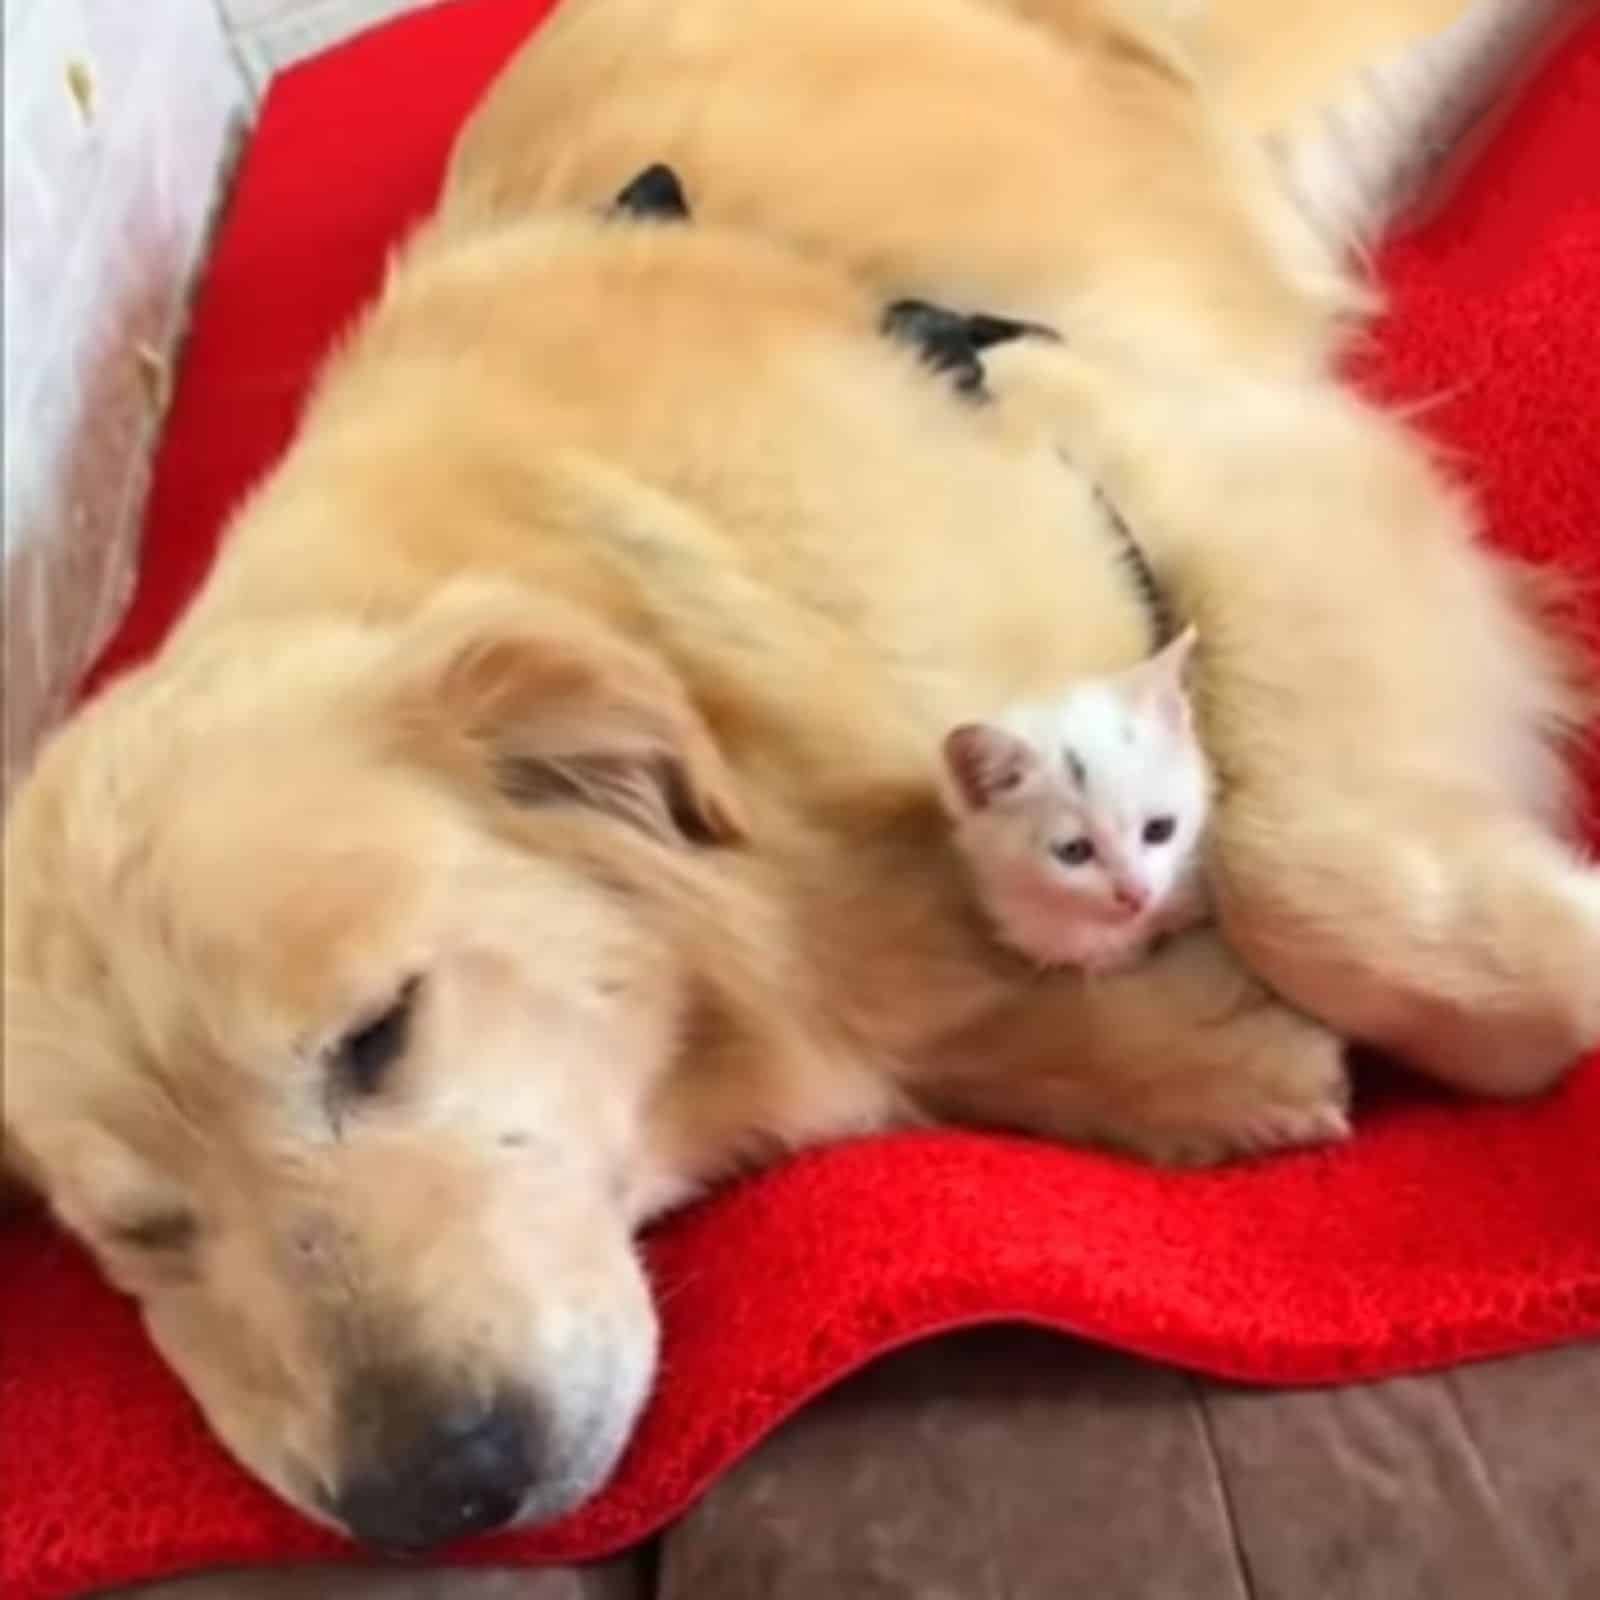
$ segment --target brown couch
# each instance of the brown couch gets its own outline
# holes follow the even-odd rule
[[[1043,1333],[996,1327],[913,1347],[868,1369],[792,1421],[726,1476],[673,1528],[637,1553],[588,1569],[449,1573],[408,1569],[227,1574],[127,1591],[118,1600],[749,1600],[1343,1600],[1591,1600],[1600,1594],[1600,1345],[1569,1348],[1432,1375],[1336,1389],[1268,1392],[1208,1382]]]

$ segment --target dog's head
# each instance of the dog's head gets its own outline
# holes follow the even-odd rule
[[[648,1106],[677,1059],[695,983],[670,902],[742,828],[731,774],[676,681],[650,658],[583,621],[466,587],[396,629],[340,623],[207,636],[112,689],[59,737],[15,802],[6,839],[6,1128],[8,1152],[118,1284],[137,1297],[154,1339],[234,1453],[296,1505],[373,1543],[406,1549],[569,1506],[598,1485],[613,1463],[650,1385],[656,1332],[647,1286],[630,1240]]]

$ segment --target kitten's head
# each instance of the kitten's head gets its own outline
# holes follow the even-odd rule
[[[1192,860],[1209,811],[1209,771],[1194,724],[1185,678],[1196,635],[1192,627],[1162,651],[1127,671],[1078,683],[1057,700],[1015,709],[997,721],[965,723],[946,736],[944,755],[954,805],[970,836],[1017,866],[1030,864],[1040,888],[1064,907],[1105,922],[1136,921],[1166,901]]]

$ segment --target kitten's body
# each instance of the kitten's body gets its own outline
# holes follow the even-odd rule
[[[991,721],[964,724],[950,733],[944,747],[947,805],[980,902],[1003,942],[1041,964],[1107,972],[1136,962],[1156,938],[1203,922],[1210,911],[1199,851],[1210,808],[1211,772],[1196,732],[1182,676],[1194,640],[1192,629],[1154,657],[1125,672],[1076,682],[1054,700],[1008,706]]]

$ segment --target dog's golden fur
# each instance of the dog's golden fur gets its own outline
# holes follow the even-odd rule
[[[397,259],[380,302],[329,365],[290,455],[240,512],[214,575],[166,648],[62,731],[15,802],[6,837],[7,1135],[13,1158],[144,1306],[152,1333],[236,1453],[298,1505],[349,1522],[349,1483],[415,1468],[443,1413],[517,1394],[538,1436],[517,1509],[543,1516],[596,1486],[626,1435],[650,1379],[655,1325],[628,1239],[638,1223],[737,1166],[784,1148],[930,1116],[998,1122],[1172,1160],[1211,1160],[1342,1132],[1345,1037],[1384,1043],[1445,1080],[1486,1094],[1536,1091],[1600,1034],[1600,879],[1562,843],[1558,737],[1579,713],[1570,677],[1415,441],[1326,376],[1340,323],[1363,295],[1294,217],[1203,81],[1183,6],[1104,0],[868,0],[821,15],[809,0],[568,0],[468,125],[440,213]],[[1226,931],[1191,934],[1124,977],[1034,976],[989,946],[955,869],[932,787],[939,734],[964,715],[1136,657],[1146,626],[1093,485],[1118,502],[1202,631],[1206,730],[1225,784],[1212,863]],[[876,331],[883,299],[907,292],[1049,320],[1067,336],[992,354],[993,405],[973,406]],[[626,179],[656,159],[683,173],[696,220],[677,226],[598,215]],[[402,1050],[375,1086],[350,1076],[351,1042],[401,994],[414,995]],[[373,1421],[376,1381],[406,1402]]]

